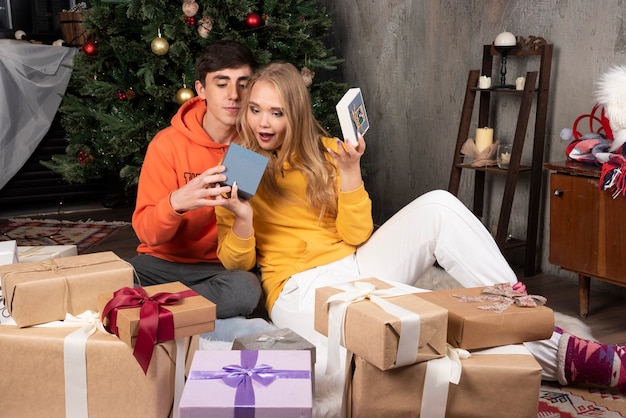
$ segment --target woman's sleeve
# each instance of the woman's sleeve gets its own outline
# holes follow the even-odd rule
[[[338,211],[336,225],[338,232],[346,243],[357,246],[363,243],[369,238],[373,231],[372,204],[369,195],[362,184],[359,188],[349,192],[338,192]]]
[[[256,248],[255,250],[256,241],[254,235],[250,238],[244,239],[237,237],[232,230],[232,226],[234,221],[234,214],[230,211],[221,207],[216,207],[215,210],[217,219],[218,231],[218,244],[217,255],[224,267],[230,270],[249,270],[256,266]]]

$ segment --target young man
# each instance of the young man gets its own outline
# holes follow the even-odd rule
[[[151,142],[146,153],[139,180],[136,206],[132,220],[133,227],[140,241],[137,256],[128,261],[136,268],[140,286],[180,281],[216,304],[218,319],[249,314],[258,306],[262,293],[258,277],[251,272],[238,270],[230,271],[224,268],[217,257],[217,228],[214,207],[224,202],[214,198],[229,191],[231,187],[217,187],[225,178],[220,162],[229,145],[237,136],[235,124],[243,91],[257,64],[253,54],[242,45],[234,41],[222,40],[209,45],[201,54],[195,65],[196,80],[195,87],[198,96],[184,103],[171,121],[171,125],[158,133]]]

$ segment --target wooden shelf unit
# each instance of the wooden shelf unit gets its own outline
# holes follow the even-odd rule
[[[536,57],[540,59],[539,70],[526,72],[526,82],[523,90],[498,87],[483,89],[477,88],[480,75],[493,76],[494,56],[500,55],[492,45],[483,45],[483,55],[482,70],[472,70],[469,73],[449,181],[448,190],[457,196],[463,170],[472,170],[474,174],[474,184],[473,213],[480,218],[483,218],[486,173],[506,176],[495,238],[496,243],[502,250],[525,246],[525,256],[524,275],[529,276],[536,275],[537,242],[543,156],[544,148],[553,45],[547,43],[543,38],[532,36],[527,40],[519,37],[516,49],[510,52],[506,57]],[[469,136],[476,95],[479,94],[478,127],[490,126],[491,96],[499,94],[520,96],[520,102],[509,168],[501,169],[496,166],[476,167],[464,162],[465,156],[460,152],[463,145]],[[530,174],[530,183],[526,235],[524,239],[512,238],[508,236],[508,228],[519,175],[526,172]],[[529,166],[520,165],[532,105],[536,98],[536,105],[534,133],[532,144],[532,160]]]

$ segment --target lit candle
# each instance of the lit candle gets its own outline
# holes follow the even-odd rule
[[[515,46],[516,44],[516,39],[515,35],[510,32],[503,32],[499,34],[498,34],[496,38],[495,37],[494,45],[497,46]]]
[[[508,166],[510,164],[511,154],[508,152],[503,152],[501,155],[501,161],[503,164]]]
[[[483,75],[479,77],[478,87],[481,89],[489,89],[491,86],[491,77],[490,77]]]
[[[481,152],[485,149],[489,147],[493,144],[493,128],[483,127],[485,128],[478,128],[476,131],[476,141],[475,139],[476,146],[479,152]]]
[[[524,90],[525,84],[525,78],[523,77],[518,77],[515,82],[516,86],[516,90]]]

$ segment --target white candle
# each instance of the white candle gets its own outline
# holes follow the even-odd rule
[[[489,147],[493,144],[493,128],[483,127],[485,128],[478,128],[476,131],[476,141],[475,139],[476,146],[479,152],[481,152],[485,149]]]
[[[509,165],[510,163],[511,154],[508,152],[503,152],[501,155],[501,162],[505,165]]]
[[[494,45],[497,46],[515,46],[516,44],[516,39],[515,35],[510,32],[503,32],[499,34],[498,34],[496,38],[495,37]]]
[[[479,77],[478,87],[481,89],[489,89],[491,86],[491,77],[490,77],[483,75]]]
[[[525,84],[525,78],[523,77],[518,77],[515,82],[516,86],[516,90],[524,90]]]

